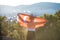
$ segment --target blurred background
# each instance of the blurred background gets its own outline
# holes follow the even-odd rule
[[[1,31],[1,35],[0,36],[4,37],[3,39],[6,39],[7,40],[7,39],[10,39],[10,40],[26,40],[27,39],[27,29],[25,30],[18,24],[18,22],[17,22],[17,15],[18,13],[27,13],[27,14],[31,14],[35,16],[38,16],[39,17],[47,19],[49,21],[46,23],[44,27],[41,28],[37,28],[35,32],[35,38],[34,38],[34,36],[33,37],[35,40],[60,40],[60,4],[59,3],[41,2],[41,3],[37,3],[32,5],[8,6],[7,5],[0,5],[0,31]],[[31,34],[30,34],[31,37]],[[5,38],[5,37],[7,37]],[[7,39],[6,39],[7,38]],[[35,39],[36,38],[36,39]]]

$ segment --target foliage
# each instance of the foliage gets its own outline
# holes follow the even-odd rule
[[[59,17],[60,13],[59,11],[57,12],[56,13],[52,15],[53,14],[44,14],[44,16],[43,17],[47,19],[47,21],[46,25],[42,28],[38,28],[36,32],[37,36],[36,34],[36,39],[39,40],[60,40],[60,15]]]
[[[36,39],[34,40],[60,40],[60,11],[57,11],[56,13],[52,15],[53,14],[44,14],[43,16],[39,16],[48,20],[47,21],[47,22],[45,26],[41,28],[37,28],[35,34]],[[25,30],[20,26],[19,25],[19,24],[14,21],[10,22],[5,20],[7,20],[7,17],[3,16],[0,16],[0,29],[2,33],[2,35],[8,37],[13,38],[17,40],[26,40],[27,34],[27,30]],[[31,35],[30,34],[30,36],[31,36]],[[33,37],[34,37],[34,36],[33,35]]]

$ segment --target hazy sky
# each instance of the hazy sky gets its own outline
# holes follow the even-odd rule
[[[60,3],[60,1],[58,0],[0,0],[0,5],[6,5],[13,6],[24,5],[30,5],[35,3],[44,2],[49,2]]]

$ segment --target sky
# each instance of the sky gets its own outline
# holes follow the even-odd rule
[[[6,5],[13,6],[24,5],[30,5],[41,2],[51,2],[56,3],[60,3],[60,1],[58,0],[0,0],[0,5]]]

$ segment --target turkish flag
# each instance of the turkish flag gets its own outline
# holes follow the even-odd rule
[[[34,28],[43,27],[45,25],[46,21],[46,19],[38,17],[37,17],[30,15],[23,13],[19,13],[17,19],[18,22],[20,26],[22,26],[24,28]]]

